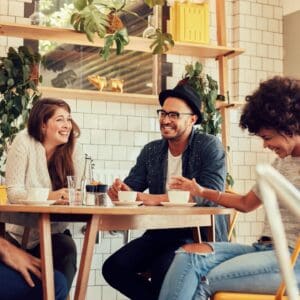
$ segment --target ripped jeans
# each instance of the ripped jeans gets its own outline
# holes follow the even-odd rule
[[[164,280],[162,288],[160,292],[159,300],[206,300],[217,291],[225,291],[257,293],[265,293],[270,294],[275,292],[280,284],[281,278],[279,268],[276,257],[271,244],[255,243],[252,246],[233,243],[220,242],[218,243],[208,243],[213,248],[213,252],[209,253],[186,253],[183,248],[179,248]],[[298,258],[295,269],[299,289],[300,287],[300,259]]]

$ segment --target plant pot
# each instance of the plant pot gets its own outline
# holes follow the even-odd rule
[[[110,13],[108,16],[109,27],[107,27],[107,32],[108,34],[112,34],[121,29],[124,28],[124,25],[121,19],[114,13]]]
[[[30,80],[34,81],[35,85],[38,85],[39,81],[39,64],[34,64],[31,69]]]

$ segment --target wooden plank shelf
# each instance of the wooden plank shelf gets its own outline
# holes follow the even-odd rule
[[[120,102],[138,104],[142,104],[159,105],[158,99],[157,95],[136,94],[130,93],[104,92],[96,91],[92,90],[72,89],[61,88],[47,87],[40,86],[39,89],[43,97],[49,97],[58,98],[71,99],[101,101],[116,102]]]
[[[0,36],[11,36],[34,40],[46,40],[64,43],[98,47],[103,47],[104,40],[95,35],[95,39],[94,43],[88,41],[85,34],[77,32],[75,30],[32,25],[17,24],[11,23],[2,23],[0,25]],[[223,56],[230,58],[239,55],[245,51],[243,49],[230,47],[191,43],[175,42],[175,46],[167,54],[194,56],[205,58],[213,58],[218,59],[218,57]],[[153,40],[134,36],[130,36],[130,43],[124,48],[127,50],[146,52],[151,53],[150,45]]]

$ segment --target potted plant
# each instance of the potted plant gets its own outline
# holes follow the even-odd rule
[[[216,106],[216,100],[219,100],[218,93],[218,83],[211,76],[207,74],[203,74],[203,66],[199,61],[194,64],[188,64],[184,67],[186,72],[183,77],[183,79],[178,83],[187,83],[191,85],[196,91],[202,99],[202,110],[203,120],[197,129],[202,132],[214,135],[218,135],[221,131],[221,126],[222,120],[221,115]],[[228,188],[233,186],[234,182],[232,177],[228,171],[226,177],[226,183]],[[228,157],[229,146],[226,150]],[[227,164],[229,164],[229,160],[227,158]]]
[[[125,11],[138,16],[137,14],[125,10],[126,0],[73,0],[73,3],[76,10],[71,17],[71,23],[75,30],[86,33],[88,39],[92,42],[96,33],[100,38],[104,38],[104,46],[100,53],[104,59],[107,59],[109,55],[109,51],[114,42],[116,43],[116,53],[121,54],[125,46],[129,43],[129,39],[127,30],[118,16],[118,12]],[[161,29],[156,29],[156,33],[148,37],[155,39],[154,41],[150,46],[153,50],[153,54],[165,53],[165,52],[175,45],[171,35],[167,33],[162,33]],[[163,5],[166,1],[158,0],[145,0],[144,2],[150,7],[157,5]]]
[[[24,46],[21,46],[16,50],[10,46],[6,57],[1,57],[0,60],[0,173],[2,177],[4,174],[3,166],[5,161],[5,156],[9,146],[17,133],[24,128],[28,118],[30,109],[33,103],[39,99],[40,95],[37,89],[37,84],[43,79],[38,74],[38,65],[41,59],[40,53],[35,53],[30,49]]]

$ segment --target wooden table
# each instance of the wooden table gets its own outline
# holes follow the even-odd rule
[[[214,216],[224,214],[231,215],[234,210],[214,207],[173,207],[151,206],[129,207],[67,206],[57,206],[59,205],[45,206],[9,205],[0,205],[0,229],[4,230],[5,223],[9,223],[32,227],[39,227],[40,231],[41,258],[42,264],[43,299],[46,300],[54,299],[53,264],[52,259],[51,236],[50,221],[77,222],[86,222],[87,224],[82,251],[75,292],[75,299],[84,300],[86,293],[90,268],[97,232],[100,230],[117,230],[140,229],[169,228],[179,228],[201,226],[209,226],[213,232],[214,226]]]

